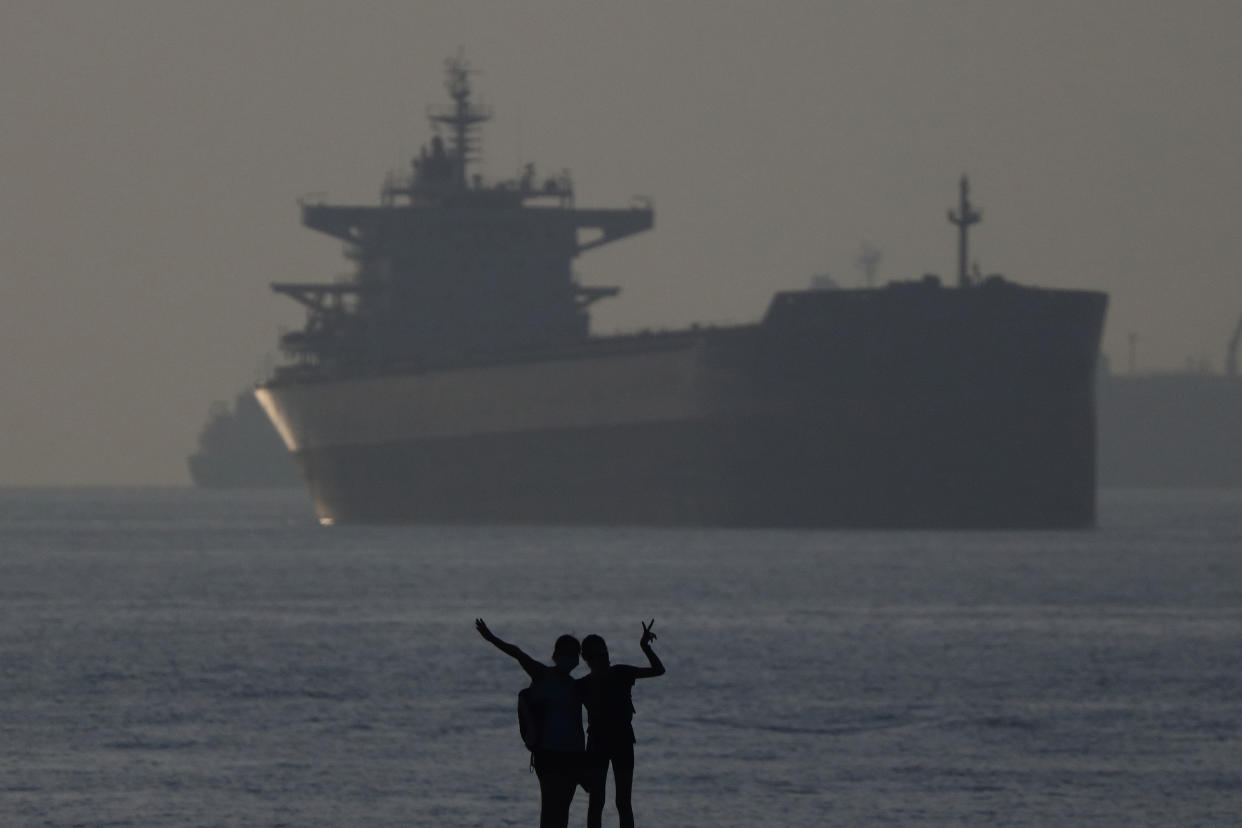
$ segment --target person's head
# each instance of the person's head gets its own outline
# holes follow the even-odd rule
[[[558,637],[555,643],[552,659],[555,664],[568,672],[578,665],[579,659],[580,645],[578,639],[571,635],[566,634]]]
[[[604,639],[598,635],[592,634],[587,636],[582,640],[581,649],[582,658],[586,661],[589,667],[593,670],[609,666],[609,653]]]

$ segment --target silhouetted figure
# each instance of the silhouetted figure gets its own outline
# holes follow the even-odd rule
[[[532,753],[532,761],[540,783],[541,799],[540,828],[567,828],[569,811],[576,787],[582,779],[585,766],[584,741],[580,695],[570,672],[579,664],[579,641],[571,635],[562,635],[556,640],[552,658],[555,665],[550,667],[534,660],[519,648],[496,637],[481,619],[476,619],[476,628],[483,638],[517,661],[530,677],[534,704],[538,712],[538,731]]]
[[[634,767],[634,745],[636,740],[632,726],[633,709],[631,691],[636,679],[659,676],[665,673],[665,668],[650,646],[657,637],[652,631],[655,619],[644,625],[639,646],[648,659],[650,666],[611,665],[605,640],[597,635],[587,635],[582,642],[581,652],[590,669],[589,675],[576,681],[588,712],[589,730],[587,753],[589,772],[587,788],[589,792],[588,828],[601,828],[608,767],[612,766],[615,789],[615,800],[621,828],[634,828],[634,819],[631,798]]]

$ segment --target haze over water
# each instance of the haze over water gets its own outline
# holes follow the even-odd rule
[[[604,634],[616,661],[638,662],[639,620],[656,617],[657,649],[670,672],[636,687],[637,822],[647,826],[994,825],[1226,825],[1242,810],[1242,719],[1237,702],[1242,660],[1242,493],[1104,493],[1099,530],[1080,532],[821,532],[490,527],[319,528],[300,493],[217,493],[169,489],[2,490],[0,494],[0,779],[0,824],[41,826],[364,825],[488,826],[536,824],[538,794],[513,712],[523,672],[477,637],[471,622],[482,614],[497,633],[543,658],[560,632]],[[585,798],[578,797],[570,824],[585,821]]]
[[[954,236],[944,216],[966,171],[984,217],[970,248],[981,269],[1032,284],[1107,290],[1113,297],[1104,346],[1115,366],[1126,365],[1133,333],[1139,370],[1206,362],[1218,369],[1242,304],[1238,79],[1242,74],[1242,6],[1234,2],[898,2],[634,2],[612,9],[559,0],[341,3],[326,0],[64,3],[13,0],[0,27],[0,114],[5,130],[0,208],[0,388],[0,484],[179,483],[211,402],[230,398],[267,371],[280,328],[300,325],[302,310],[267,289],[270,282],[330,281],[347,268],[338,244],[299,227],[295,199],[315,192],[344,203],[375,203],[385,173],[405,166],[427,139],[426,108],[443,101],[442,60],[460,47],[476,69],[475,87],[497,115],[484,129],[481,173],[492,179],[515,176],[531,160],[542,174],[571,170],[580,206],[624,206],[635,193],[654,199],[657,227],[645,236],[584,256],[576,265],[584,284],[621,286],[621,297],[598,305],[597,331],[756,320],[775,290],[805,287],[817,273],[854,286],[863,279],[854,262],[864,241],[882,250],[878,281],[954,270]]]

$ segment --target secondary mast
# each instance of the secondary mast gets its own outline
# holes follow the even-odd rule
[[[958,287],[969,287],[971,283],[967,268],[968,252],[968,243],[967,236],[969,226],[981,222],[981,214],[973,209],[968,198],[969,187],[967,177],[963,174],[960,183],[960,193],[958,210],[956,214],[951,208],[948,212],[948,221],[958,227],[959,234],[958,255]]]

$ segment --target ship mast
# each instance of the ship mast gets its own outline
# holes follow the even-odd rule
[[[967,234],[969,226],[981,222],[981,213],[975,211],[970,204],[968,196],[969,187],[967,177],[963,174],[960,183],[960,196],[958,209],[956,214],[951,208],[948,212],[948,221],[958,227],[959,233],[958,256],[958,287],[969,287],[971,283],[967,270],[968,248]]]
[[[478,151],[477,125],[491,119],[492,113],[489,108],[469,103],[471,91],[468,75],[471,69],[461,53],[457,57],[446,58],[447,78],[444,85],[455,104],[450,108],[431,108],[427,115],[434,124],[444,124],[451,129],[451,155],[453,166],[453,180],[458,187],[466,188],[466,169],[468,162],[474,159]]]

